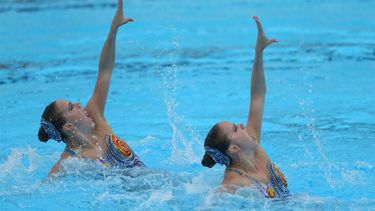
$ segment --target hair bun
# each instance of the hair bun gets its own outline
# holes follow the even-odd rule
[[[201,162],[202,165],[208,167],[208,168],[212,168],[216,163],[211,156],[210,156],[206,154],[205,154]]]
[[[42,127],[40,127],[38,133],[38,137],[41,142],[47,142],[49,139],[48,135]]]

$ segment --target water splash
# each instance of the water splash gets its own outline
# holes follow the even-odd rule
[[[334,166],[333,162],[330,161],[325,153],[321,143],[323,140],[316,126],[315,119],[316,119],[315,110],[313,107],[313,102],[308,96],[305,100],[300,100],[300,105],[302,109],[304,118],[307,122],[307,127],[313,138],[313,141],[322,162],[320,165],[323,169],[325,174],[325,178],[331,188],[334,188],[337,184],[335,179],[333,178],[332,169]],[[307,92],[309,97],[313,91],[313,88],[311,84],[308,84]]]
[[[194,151],[193,144],[201,145],[197,136],[194,132],[193,128],[187,123],[186,123],[183,115],[177,113],[178,103],[176,99],[176,93],[178,81],[177,76],[179,68],[176,64],[176,56],[173,50],[169,54],[169,65],[161,72],[163,77],[164,101],[167,108],[167,114],[170,126],[172,130],[172,140],[171,138],[172,151],[169,160],[173,163],[179,164],[181,165],[194,163],[199,162],[199,158]],[[172,44],[177,50],[179,47],[179,43],[178,38],[172,39]],[[185,135],[186,132],[189,135]]]
[[[0,164],[0,180],[5,180],[5,178],[11,175],[12,175],[13,179],[20,176],[21,178],[23,174],[30,174],[36,171],[38,167],[43,166],[42,159],[40,155],[38,154],[36,150],[30,147],[26,147],[28,148],[17,148],[11,149],[11,151],[3,163]]]

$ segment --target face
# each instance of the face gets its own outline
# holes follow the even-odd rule
[[[72,124],[79,130],[84,132],[89,131],[90,131],[94,128],[95,124],[95,123],[92,118],[89,117],[86,110],[83,108],[79,102],[73,103],[69,101],[65,100],[57,100],[56,103],[58,110],[63,112],[62,113],[63,117],[66,119],[67,123],[71,123]]]
[[[253,139],[248,133],[246,129],[243,124],[236,124],[232,122],[221,122],[220,121],[219,126],[223,133],[224,134],[228,137],[230,141],[230,145],[237,145],[240,149],[248,151],[252,151],[255,150],[258,145],[253,141]]]

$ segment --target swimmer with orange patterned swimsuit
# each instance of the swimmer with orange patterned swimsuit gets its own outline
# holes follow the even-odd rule
[[[260,138],[262,121],[264,106],[266,87],[263,65],[263,51],[269,45],[277,41],[274,39],[268,39],[263,30],[261,23],[257,17],[252,17],[255,21],[258,31],[258,35],[255,50],[255,56],[253,64],[250,89],[251,97],[247,125],[240,124],[236,124],[232,122],[219,122],[212,127],[207,136],[204,143],[205,153],[202,161],[202,165],[211,168],[217,163],[227,166],[226,168],[220,190],[233,193],[240,187],[252,187],[258,190],[264,196],[268,198],[286,198],[289,194],[287,181],[282,173],[270,159],[265,151],[260,144]]]
[[[140,167],[144,167],[144,165],[127,144],[115,135],[104,116],[105,106],[107,99],[111,76],[115,61],[115,54],[116,38],[119,27],[133,21],[131,18],[125,18],[123,11],[123,0],[118,0],[118,4],[116,12],[112,22],[108,36],[105,42],[100,56],[98,76],[94,91],[85,108],[78,103],[72,103],[66,100],[57,100],[48,105],[43,112],[41,120],[41,126],[38,133],[39,141],[46,142],[50,139],[65,143],[66,147],[59,160],[50,171],[49,175],[58,172],[61,166],[61,161],[69,157],[74,156],[98,161],[108,167],[119,167],[123,168]]]

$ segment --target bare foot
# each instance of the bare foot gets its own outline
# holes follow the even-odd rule
[[[123,0],[118,0],[118,5],[116,13],[112,21],[112,28],[115,29],[116,29],[121,26],[129,22],[135,21],[131,18],[125,18],[123,14]]]
[[[263,51],[266,47],[272,43],[277,42],[279,42],[275,39],[268,39],[265,34],[263,30],[262,26],[258,17],[254,16],[253,19],[255,20],[258,30],[258,35],[256,43],[256,52],[259,53],[263,52]]]

